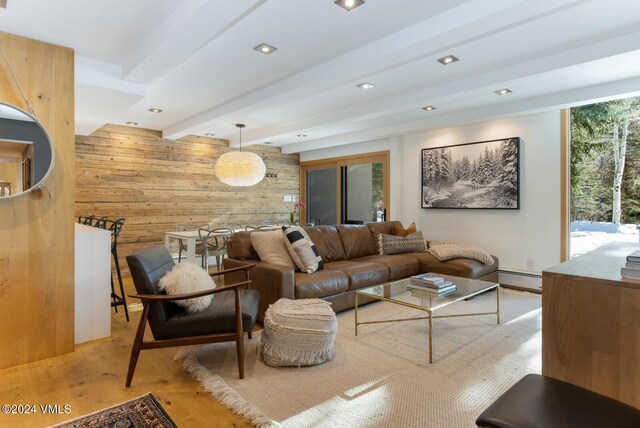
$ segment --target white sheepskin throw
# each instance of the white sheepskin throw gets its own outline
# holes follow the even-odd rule
[[[197,265],[189,262],[183,262],[176,265],[173,269],[160,279],[159,284],[159,289],[166,292],[169,295],[192,293],[216,288],[216,284],[210,275],[203,269]],[[212,295],[176,301],[176,304],[185,308],[188,312],[192,313],[200,311],[208,307],[213,299]]]

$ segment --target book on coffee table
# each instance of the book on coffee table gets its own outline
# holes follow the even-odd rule
[[[438,277],[431,273],[427,273],[410,277],[411,284],[413,284],[432,288],[437,289],[445,287],[451,284],[451,282],[446,280],[442,277]]]
[[[412,296],[422,298],[433,298],[444,297],[454,293],[457,289],[457,285],[453,284],[454,285],[442,290],[437,290],[426,288],[414,288],[407,286],[410,291]]]
[[[640,250],[637,250],[627,256],[627,262],[631,262],[640,263]]]
[[[442,295],[456,290],[456,284],[450,281],[447,281],[444,286],[435,288],[428,286],[411,283],[406,285],[407,289],[423,291],[431,294],[432,295]]]

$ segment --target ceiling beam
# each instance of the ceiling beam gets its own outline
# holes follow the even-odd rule
[[[607,39],[568,49],[560,45],[555,52],[529,60],[517,62],[483,72],[475,69],[471,75],[461,77],[452,81],[446,80],[419,89],[411,88],[404,93],[389,97],[383,97],[366,103],[331,110],[323,114],[278,126],[245,133],[244,144],[249,145],[285,138],[299,132],[309,133],[315,128],[367,120],[404,112],[412,109],[420,109],[427,98],[433,105],[444,99],[450,100],[452,96],[487,87],[510,86],[511,82],[527,78],[549,72],[595,61],[614,56],[636,51],[640,43],[640,32],[634,27],[620,30],[618,34]]]
[[[210,127],[212,122],[227,115],[244,116],[264,108],[308,97],[364,77],[405,65],[411,62],[435,55],[466,43],[482,34],[494,33],[497,28],[514,25],[499,13],[510,9],[515,5],[522,4],[523,0],[457,0],[449,3],[450,7],[426,20],[308,69],[200,113],[163,130],[163,137],[175,139],[188,134],[197,134]],[[510,16],[517,21],[531,18],[532,13],[548,13],[549,9],[575,3],[578,0],[543,0],[529,6],[528,10],[510,11]],[[461,32],[461,27],[473,26]],[[445,38],[444,42],[436,38]]]
[[[133,50],[123,68],[123,78],[137,82],[150,82],[167,74],[229,30],[268,0],[237,0],[225,3],[224,7],[220,7],[220,2],[203,0],[190,0],[185,2],[161,25],[138,48]]]
[[[578,88],[539,96],[524,98],[509,102],[504,102],[490,106],[484,106],[481,110],[477,108],[454,112],[429,118],[343,134],[330,137],[282,146],[282,153],[289,154],[387,138],[420,133],[433,129],[447,128],[452,126],[469,125],[489,120],[540,113],[580,105],[640,95],[640,76],[626,79]]]

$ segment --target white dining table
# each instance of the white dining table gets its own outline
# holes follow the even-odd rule
[[[177,239],[186,241],[187,245],[187,251],[186,260],[193,263],[196,263],[196,245],[200,240],[200,236],[197,230],[190,230],[188,231],[169,231],[165,233],[165,245],[169,251],[171,251],[170,247],[171,239]],[[220,236],[230,236],[232,233],[224,232],[212,232],[207,235],[211,237]]]

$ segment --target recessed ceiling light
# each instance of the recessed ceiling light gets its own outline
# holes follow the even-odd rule
[[[136,126],[140,124],[138,122],[134,122],[130,121],[125,123],[130,126]]]
[[[208,137],[213,137],[216,135],[213,133],[205,133],[204,135]]]
[[[370,83],[365,82],[360,84],[359,84],[356,86],[362,89],[369,89],[374,87],[376,86]]]
[[[335,0],[335,4],[339,6],[348,11],[350,11],[360,6],[366,2],[363,0]]]
[[[432,106],[428,106],[421,108],[426,111],[431,111],[436,110],[436,107]]]
[[[308,136],[305,134],[297,134],[297,137],[302,138],[304,138]]]
[[[444,65],[448,65],[459,61],[459,59],[453,55],[450,55],[437,59],[437,61]]]
[[[511,90],[507,88],[504,88],[499,90],[493,91],[498,95],[505,95],[513,92]]]
[[[155,108],[149,108],[149,110],[147,111],[154,113],[160,113],[164,110],[161,109]]]
[[[270,54],[276,51],[277,49],[276,47],[269,45],[265,43],[262,43],[255,47],[254,46],[254,50],[255,50],[266,55]]]

